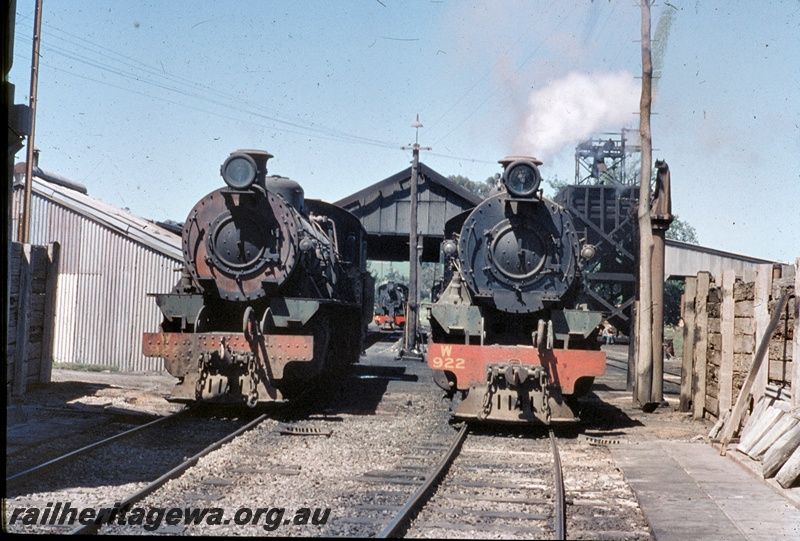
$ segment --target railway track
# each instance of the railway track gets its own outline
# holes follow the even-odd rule
[[[212,443],[194,455],[188,458],[156,479],[124,498],[107,504],[103,507],[120,509],[135,504],[163,486],[169,481],[178,477],[195,464],[203,457],[211,453],[230,441],[258,425],[268,418],[267,414],[262,414],[238,429]],[[80,526],[69,532],[74,535],[95,533],[102,527],[103,522],[99,520],[94,523]]]
[[[170,415],[156,419],[147,423],[86,445],[74,450],[32,467],[6,477],[6,490],[8,493],[9,488],[18,485],[26,480],[35,478],[56,467],[65,465],[70,461],[74,460],[109,444],[129,438],[140,432],[171,421],[177,418],[185,415],[188,410],[182,410]]]
[[[69,501],[72,507],[102,509],[138,500],[184,471],[199,459],[267,418],[265,414],[259,415],[251,411],[240,411],[234,416],[211,416],[205,411],[187,410],[138,427],[94,443],[8,477],[5,494],[7,512],[12,514],[15,508],[43,506],[46,502]],[[37,524],[38,533],[68,533],[71,526],[66,524]],[[91,532],[95,524],[77,529],[74,533]]]
[[[371,496],[372,503],[361,505],[360,511],[373,514],[371,518],[349,520],[366,524],[373,520],[377,531],[371,534],[379,538],[400,537],[484,537],[493,535],[561,539],[566,539],[565,499],[556,440],[552,432],[548,438],[517,438],[471,433],[464,425],[448,444],[440,441],[422,442],[409,452],[427,453],[427,463],[435,462],[434,466],[423,469],[411,463],[422,457],[409,456],[409,463],[394,470],[373,470],[366,473],[361,479],[392,485],[399,489],[405,487],[417,488],[410,494],[402,490],[372,491]],[[393,515],[389,521],[381,523],[381,517],[388,513]],[[431,460],[430,452],[436,454],[439,459]]]
[[[84,457],[53,468],[58,481],[37,485],[27,479],[28,488],[7,501],[7,508],[70,501],[73,507],[111,508],[130,504],[139,509],[223,509],[226,520],[246,509],[286,510],[285,520],[302,507],[329,513],[327,523],[299,525],[281,523],[277,532],[290,536],[378,536],[394,521],[394,530],[382,536],[439,537],[564,538],[557,528],[566,522],[571,539],[650,539],[635,500],[601,444],[607,439],[560,439],[570,511],[566,520],[553,507],[559,496],[553,468],[552,444],[542,430],[476,428],[456,442],[447,412],[429,387],[425,365],[396,360],[389,342],[377,344],[368,363],[357,365],[350,376],[328,389],[290,418],[263,422],[212,454],[216,442],[246,424],[215,428],[218,420],[205,418],[196,426],[178,430],[178,422],[165,432],[143,430],[129,439],[97,448],[92,456],[102,453],[102,463]],[[264,535],[265,521],[255,522],[255,513],[250,523],[160,525],[158,533],[178,535]],[[165,457],[175,456],[181,430],[192,440],[218,429],[219,433],[182,453],[191,458],[165,464]],[[102,527],[100,534],[142,534],[143,525],[113,523]],[[112,465],[123,460],[140,463],[142,470],[119,476]],[[70,529],[28,528],[25,533],[68,533]],[[421,494],[416,503],[408,503],[413,491]],[[87,475],[95,464],[106,471]],[[404,517],[395,518],[405,506]]]

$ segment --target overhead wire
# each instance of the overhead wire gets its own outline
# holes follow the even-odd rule
[[[261,104],[254,104],[213,87],[168,72],[120,53],[112,49],[48,24],[48,33],[75,47],[69,50],[47,40],[43,42],[43,57],[49,52],[144,86],[149,86],[235,112],[246,117],[233,117],[216,111],[134,89],[129,86],[122,86],[80,74],[62,67],[43,62],[44,67],[66,73],[90,81],[215,116],[289,133],[329,140],[386,148],[399,148],[401,144],[374,138],[359,136],[349,132],[293,119],[278,112],[266,110]],[[433,146],[438,145],[477,113],[492,96],[505,86],[512,75],[518,73],[535,55],[553,34],[563,25],[568,17],[564,16],[550,32],[540,40],[531,53],[460,121],[434,142]],[[491,67],[432,123],[431,127],[436,126],[473,92],[493,72]],[[496,162],[431,152],[428,154],[442,158],[488,164]],[[528,35],[521,33],[519,38],[505,50],[506,54],[513,49]],[[82,49],[97,57],[105,58],[106,63],[80,53],[74,49]],[[253,117],[267,122],[254,122]],[[556,4],[551,2],[548,11]]]
[[[47,58],[48,54],[57,55],[139,84],[163,90],[261,119],[282,126],[280,131],[331,140],[362,144],[386,148],[398,148],[401,144],[361,136],[312,123],[305,123],[261,111],[261,107],[194,81],[160,72],[153,67],[47,24],[52,35],[65,34],[92,46],[82,45],[59,36],[60,40],[83,49],[94,55],[101,56],[113,63],[103,62],[74,50],[69,50],[47,41],[43,42],[42,57]],[[220,113],[192,106],[183,101],[172,100],[162,95],[158,96],[131,88],[96,79],[50,63],[43,60],[40,64],[48,69],[70,74],[76,77],[161,101],[221,117],[254,124],[259,126],[278,130],[277,126],[260,124],[244,118],[232,118]],[[100,51],[105,50],[120,58],[113,58]],[[199,91],[190,87],[199,87]],[[15,57],[22,57],[18,52]]]

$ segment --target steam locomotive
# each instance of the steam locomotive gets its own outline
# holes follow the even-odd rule
[[[310,381],[324,374],[344,370],[360,356],[364,335],[373,313],[374,280],[366,270],[366,233],[356,216],[338,207],[321,201],[305,199],[301,185],[285,177],[267,176],[268,151],[242,150],[231,153],[220,168],[226,186],[209,193],[194,206],[184,224],[182,234],[184,264],[179,281],[171,292],[153,295],[163,315],[160,332],[143,334],[144,355],[163,358],[168,372],[179,379],[169,399],[180,402],[215,402],[253,406],[292,399],[308,388]]]
[[[563,208],[542,196],[539,161],[533,158],[511,156],[499,161],[503,165],[502,188],[472,209],[447,221],[440,254],[446,270],[440,295],[430,304],[423,305],[431,324],[426,362],[433,371],[434,380],[452,399],[461,394],[454,417],[489,422],[551,424],[577,422],[578,398],[589,392],[594,379],[605,372],[606,357],[596,340],[604,313],[590,310],[582,299],[582,266],[596,254],[593,245],[581,244],[570,217]]]
[[[393,281],[390,281],[378,287],[376,307],[374,317],[375,322],[381,330],[393,330],[403,328],[405,324],[405,309],[408,296],[408,286],[404,284],[397,284]]]

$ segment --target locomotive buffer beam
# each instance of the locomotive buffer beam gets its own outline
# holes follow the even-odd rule
[[[284,399],[279,388],[286,366],[301,363],[309,366],[314,358],[314,337],[309,335],[258,335],[249,339],[242,333],[205,333],[201,334],[160,332],[143,334],[143,351],[146,356],[163,358],[168,372],[180,380],[169,397],[173,401],[190,402],[198,399],[241,403],[243,395],[250,398],[250,405],[260,402],[271,402]],[[269,377],[264,378],[262,372],[266,371]]]

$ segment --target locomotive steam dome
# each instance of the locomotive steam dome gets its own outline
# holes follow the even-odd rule
[[[505,167],[504,182],[507,191],[490,197],[477,206],[463,224],[459,240],[458,250],[462,271],[468,286],[476,295],[476,300],[491,299],[498,310],[512,313],[532,313],[543,309],[547,303],[557,302],[574,290],[580,245],[571,220],[564,209],[536,193],[542,179],[537,166],[541,163],[532,158],[512,157],[500,161]]]
[[[272,177],[267,177],[265,185],[269,192],[280,195],[287,203],[298,211],[302,212],[304,208],[304,191],[300,184],[293,180],[283,177],[274,176]]]

